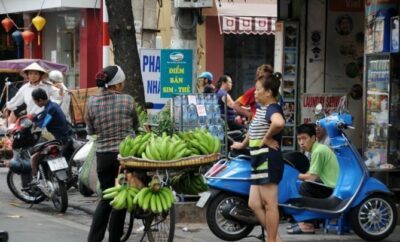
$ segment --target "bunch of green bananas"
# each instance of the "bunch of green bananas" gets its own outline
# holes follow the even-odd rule
[[[119,210],[126,208],[128,212],[132,212],[134,208],[133,200],[139,192],[139,190],[138,189],[127,184],[119,185],[119,184],[115,186],[107,189],[103,191],[103,199],[113,199],[110,203],[110,204],[114,209]]]
[[[150,139],[142,156],[145,159],[162,161],[163,160],[174,160],[191,155],[191,151],[187,148],[187,144],[177,136],[169,136],[165,133],[160,137],[154,137]]]
[[[149,187],[143,187],[139,192],[133,201],[133,204],[138,206],[145,211],[149,211],[149,210],[153,213],[159,213],[166,212],[170,209],[173,204],[175,200],[174,196],[170,188],[164,187],[160,188],[158,192]]]
[[[134,138],[130,136],[128,136],[120,143],[119,148],[119,152],[122,158],[123,157],[133,156],[136,157],[142,157],[142,153],[145,151],[147,144],[149,140],[152,136],[154,134],[150,133],[145,133],[147,134],[141,134],[137,136]]]
[[[172,187],[177,193],[191,195],[197,195],[197,194],[208,190],[208,187],[205,181],[203,176],[200,174],[188,173],[184,173],[184,174],[176,176],[172,178]]]
[[[192,155],[205,155],[217,153],[219,152],[221,148],[221,144],[219,138],[215,137],[205,130],[199,129],[195,129],[195,131],[182,132],[178,133],[178,134],[181,139],[185,140],[188,145],[188,149],[191,151]]]

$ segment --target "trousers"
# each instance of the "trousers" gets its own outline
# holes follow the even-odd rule
[[[110,200],[101,199],[98,204],[94,213],[92,222],[88,237],[88,242],[99,242],[103,241],[103,240],[107,226],[108,224],[109,230],[109,242],[120,242],[121,237],[123,233],[124,222],[126,214],[126,210],[113,210],[110,204]],[[117,160],[118,152],[97,152],[97,173],[100,185],[102,191],[115,185],[115,178],[117,177],[119,169],[119,161]]]

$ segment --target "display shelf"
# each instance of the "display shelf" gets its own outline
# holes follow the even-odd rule
[[[399,75],[399,71],[397,67],[399,63],[399,56],[388,53],[380,53],[378,54],[370,54],[366,55],[365,60],[366,72],[364,86],[366,93],[364,103],[365,113],[364,120],[364,151],[367,158],[379,163],[378,167],[388,163],[397,163],[400,159],[399,154],[395,151],[399,148],[397,138],[393,134],[397,133],[398,127],[390,125],[400,118],[397,106],[393,106],[393,102],[397,105],[399,98],[399,85],[397,79]]]

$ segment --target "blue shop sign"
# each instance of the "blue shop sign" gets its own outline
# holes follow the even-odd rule
[[[193,54],[192,50],[186,49],[161,49],[161,98],[169,98],[173,96],[179,94],[187,94],[192,93],[193,64]]]

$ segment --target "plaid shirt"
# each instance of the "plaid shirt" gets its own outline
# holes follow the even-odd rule
[[[97,152],[118,152],[119,143],[132,131],[137,128],[138,120],[135,108],[135,104],[133,99],[131,96],[114,91],[105,90],[99,95],[89,98],[86,116],[87,129],[89,134],[97,134]]]

